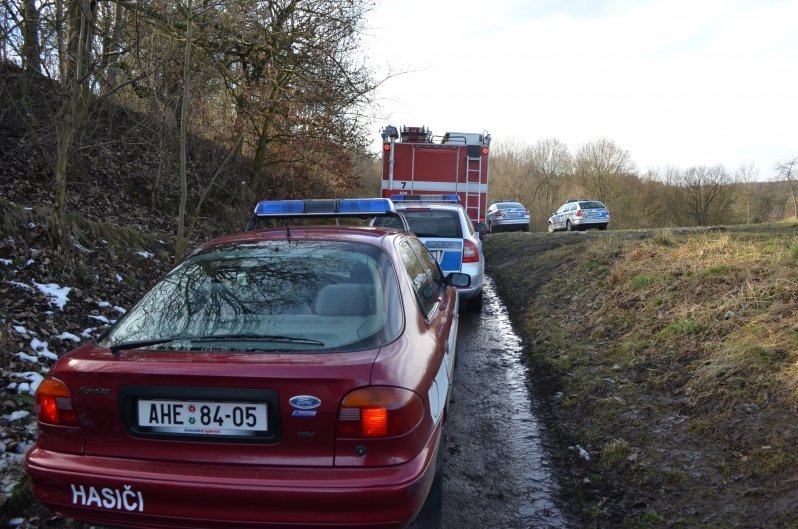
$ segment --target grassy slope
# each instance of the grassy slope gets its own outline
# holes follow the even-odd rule
[[[575,451],[565,451],[567,488],[583,513],[586,527],[798,528],[798,428],[796,404],[798,389],[798,240],[795,223],[767,227],[726,229],[702,232],[616,232],[581,234],[502,234],[489,236],[485,244],[487,265],[525,341],[534,378],[551,404],[553,431],[569,446],[580,445],[592,455],[590,461],[578,458]]]

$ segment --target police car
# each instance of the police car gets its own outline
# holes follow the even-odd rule
[[[469,309],[480,310],[482,305],[485,262],[480,234],[488,231],[484,223],[478,223],[475,229],[464,208],[459,204],[459,197],[455,194],[433,195],[419,195],[399,194],[390,197],[397,209],[407,221],[410,229],[424,244],[436,259],[444,273],[461,272],[470,275],[470,287],[459,288],[460,299],[467,303]],[[375,219],[376,225],[389,225],[397,221],[384,219]]]
[[[560,230],[572,231],[579,230],[585,230],[589,228],[595,228],[605,231],[610,220],[609,212],[604,204],[596,200],[576,199],[570,199],[557,209],[548,220],[548,231],[552,232]]]
[[[442,491],[442,434],[454,371],[459,303],[456,288],[468,289],[471,277],[458,271],[445,274],[425,246],[409,230],[389,199],[259,202],[249,231],[214,240],[200,246],[153,287],[104,337],[65,354],[48,373],[35,395],[39,434],[25,461],[34,493],[46,506],[67,517],[103,525],[139,527],[337,527],[402,528],[415,519],[419,527],[438,527]],[[304,226],[295,219],[377,216],[396,219],[402,229],[344,225]]]

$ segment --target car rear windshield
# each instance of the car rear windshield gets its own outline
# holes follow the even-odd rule
[[[506,202],[504,203],[500,203],[496,204],[497,208],[500,209],[525,209],[525,208],[522,204],[515,202]]]
[[[463,235],[462,226],[459,211],[449,210],[419,209],[406,209],[399,211],[407,220],[410,229],[417,237],[436,238],[453,238],[462,239]]]
[[[600,202],[596,201],[589,201],[587,202],[580,202],[579,204],[582,209],[602,209],[606,207]]]
[[[108,347],[135,342],[164,340],[157,349],[212,350],[266,352],[279,350],[314,352],[352,350],[379,347],[394,340],[401,331],[403,321],[396,274],[388,256],[379,248],[359,243],[301,240],[233,244],[215,247],[188,258],[156,285],[110,332],[102,344]]]

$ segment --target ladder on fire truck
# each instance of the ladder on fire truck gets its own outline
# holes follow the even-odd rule
[[[467,145],[465,178],[466,182],[465,201],[465,206],[467,214],[475,223],[484,221],[484,219],[480,219],[480,213],[482,209],[481,179],[482,175],[482,145]],[[471,203],[474,196],[476,199],[476,204]]]

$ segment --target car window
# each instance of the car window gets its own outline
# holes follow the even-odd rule
[[[426,272],[424,267],[407,241],[403,241],[399,246],[399,250],[402,260],[415,293],[416,299],[423,314],[427,317],[431,314],[438,300],[438,296],[432,283]]]
[[[417,239],[409,239],[409,243],[417,254],[428,275],[429,276],[438,296],[441,296],[445,288],[445,283],[442,272],[438,263],[426,247]]]
[[[410,230],[418,237],[463,238],[463,234],[460,219],[459,212],[455,210],[409,209],[404,209],[399,211],[406,217]]]
[[[511,209],[509,208],[518,209],[525,209],[524,206],[519,203],[515,202],[506,202],[508,203],[503,203],[499,204],[499,208],[502,209]]]
[[[583,209],[602,209],[606,207],[601,203],[596,201],[590,201],[588,202],[581,202],[580,204]]]
[[[569,205],[568,212],[575,211],[578,209],[578,204],[576,203],[572,203]]]
[[[396,273],[387,254],[370,245],[329,241],[283,240],[233,244],[214,247],[188,258],[165,277],[112,329],[103,345],[109,346],[129,342],[176,338],[184,340],[158,346],[175,349],[198,349],[196,339],[202,338],[201,349],[262,352],[285,350],[314,352],[349,350],[378,347],[395,339],[401,331],[403,317],[396,301],[399,295]],[[216,337],[226,337],[224,343],[212,341]],[[280,337],[271,341],[258,337]]]

